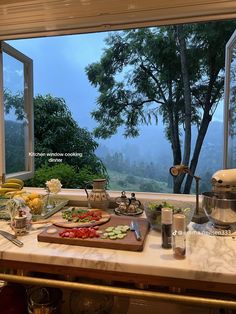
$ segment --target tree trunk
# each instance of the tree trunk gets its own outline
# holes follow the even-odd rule
[[[182,78],[183,82],[184,92],[185,112],[184,110],[185,115],[185,119],[184,124],[185,128],[184,147],[182,164],[188,166],[190,157],[191,149],[191,96],[190,81],[189,77],[187,60],[186,51],[186,42],[185,38],[183,25],[177,25],[176,27],[179,44],[180,52],[181,66]]]
[[[182,78],[183,82],[184,100],[185,105],[184,109],[185,117],[184,123],[185,131],[184,143],[183,158],[179,162],[174,164],[183,164],[188,166],[190,157],[191,149],[191,93],[187,62],[186,49],[186,44],[184,32],[184,29],[182,25],[178,25],[176,28],[176,32],[179,44],[180,55],[181,65]],[[185,176],[184,174],[173,179],[174,183],[173,188],[173,193],[181,193],[181,187]]]
[[[173,193],[178,194],[182,193],[181,192],[181,188],[184,176],[180,175],[182,176],[173,177]]]
[[[174,111],[172,107],[169,111],[169,117],[170,129],[169,127],[171,146],[172,146],[173,162],[175,166],[181,162],[181,147],[179,137],[179,128],[178,123],[179,125],[178,115],[177,117],[174,113]]]
[[[169,106],[168,114],[169,122],[169,126],[168,130],[169,134],[169,139],[171,143],[173,162],[174,165],[177,165],[181,163],[181,155],[182,157],[179,135],[179,118],[177,114],[175,112],[174,105],[172,102]],[[173,189],[174,193],[180,193],[181,185],[178,181],[173,178]]]
[[[194,151],[192,159],[190,165],[190,171],[193,175],[194,174],[197,166],[199,157],[201,150],[202,145],[210,122],[211,122],[212,117],[209,113],[209,111],[205,112],[204,113],[203,118],[201,124],[196,142]],[[193,178],[192,177],[188,175],[187,179],[186,180],[184,189],[184,193],[189,194],[190,192],[191,187]]]

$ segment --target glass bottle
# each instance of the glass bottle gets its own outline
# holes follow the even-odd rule
[[[173,213],[171,208],[164,207],[162,208],[161,221],[162,240],[162,248],[168,249],[172,248],[172,221]]]
[[[182,259],[185,258],[186,250],[186,219],[185,215],[181,214],[175,214],[173,217],[173,249],[174,257],[178,259]]]

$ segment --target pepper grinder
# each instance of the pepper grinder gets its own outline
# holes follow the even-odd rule
[[[136,213],[138,209],[141,205],[141,202],[140,201],[136,199],[135,194],[136,193],[131,193],[130,203],[128,208],[128,212],[131,213]]]
[[[162,248],[167,249],[173,248],[172,247],[172,218],[173,214],[172,209],[167,207],[163,207],[162,209],[161,216],[161,223],[162,241]]]

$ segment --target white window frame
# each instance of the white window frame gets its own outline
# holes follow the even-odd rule
[[[235,30],[226,45],[225,52],[225,73],[224,94],[224,142],[223,161],[223,165],[224,169],[231,167],[231,166],[228,161],[228,142],[229,122],[229,115],[230,95],[230,70],[232,55],[233,48],[235,48],[236,46],[236,30]]]
[[[33,107],[33,61],[28,57],[19,51],[2,41],[0,44],[0,181],[4,182],[5,178],[11,178],[9,177],[19,178],[24,180],[32,177],[34,172],[34,157],[30,156],[30,152],[34,152],[34,130]],[[8,174],[6,176],[5,147],[5,141],[4,118],[4,105],[3,96],[4,92],[3,87],[3,52],[23,63],[24,67],[24,100],[25,110],[27,114],[28,123],[28,131],[25,138],[25,167],[25,171]]]

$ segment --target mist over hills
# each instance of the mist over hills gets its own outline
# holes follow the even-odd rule
[[[106,140],[99,140],[99,146],[96,152],[99,157],[106,163],[106,159],[108,155],[113,155],[116,153],[122,154],[124,161],[130,164],[145,163],[149,164],[152,163],[159,169],[160,175],[167,182],[169,179],[168,169],[173,165],[172,153],[170,144],[165,137],[163,124],[142,127],[139,137],[132,139],[123,137],[121,132]],[[217,170],[222,168],[223,154],[223,123],[218,121],[212,121],[208,129],[201,152],[197,169],[195,174],[205,178],[207,182],[213,173]],[[192,143],[196,142],[197,131],[196,127],[192,127]]]

